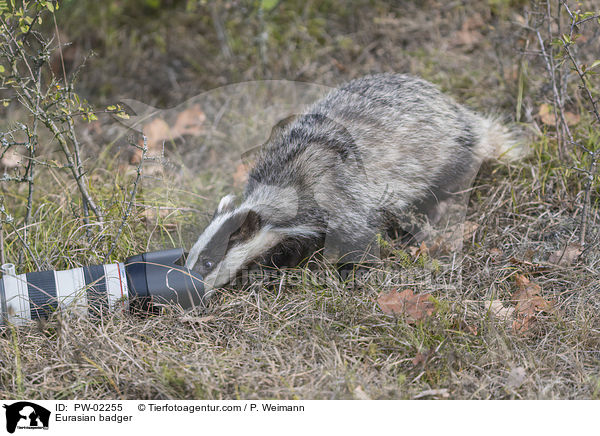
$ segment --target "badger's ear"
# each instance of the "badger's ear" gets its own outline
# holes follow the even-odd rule
[[[230,236],[230,241],[244,241],[249,239],[253,236],[257,234],[260,230],[262,226],[262,220],[260,216],[256,211],[252,210],[248,210],[247,212],[241,212],[241,224],[237,230]]]
[[[214,216],[218,215],[223,214],[223,213],[233,211],[235,207],[235,197],[232,193],[228,195],[224,196],[221,200],[217,209]]]

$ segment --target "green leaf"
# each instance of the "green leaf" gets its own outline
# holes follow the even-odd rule
[[[111,105],[107,107],[107,110],[112,111],[116,110],[118,108],[114,105]]]
[[[596,60],[586,69],[589,70],[594,69],[596,67],[600,66],[600,60]]]
[[[5,70],[4,66],[0,65],[0,73],[4,73],[5,71]]]
[[[46,4],[46,8],[51,12],[53,13],[54,11],[54,6],[51,1],[48,1]]]
[[[280,0],[261,0],[261,9],[268,12],[272,10],[278,5],[279,1]]]
[[[119,112],[115,114],[117,116],[123,119],[129,119],[130,117],[127,113],[123,112]]]

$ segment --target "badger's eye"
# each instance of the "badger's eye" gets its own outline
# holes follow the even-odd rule
[[[203,267],[207,270],[211,270],[213,268],[214,264],[212,261],[208,260],[204,260],[203,265]]]

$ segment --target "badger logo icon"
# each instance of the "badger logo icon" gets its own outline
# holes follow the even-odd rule
[[[24,402],[17,402],[10,405],[2,405],[6,410],[6,428],[9,433],[14,433],[17,427],[29,429],[48,429],[51,412],[43,407],[31,402]]]

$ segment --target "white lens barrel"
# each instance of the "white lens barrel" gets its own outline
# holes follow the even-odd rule
[[[14,325],[23,325],[33,320],[41,318],[46,318],[54,311],[58,309],[70,311],[80,316],[85,316],[90,313],[97,313],[104,308],[111,310],[119,308],[127,309],[129,295],[124,263],[114,263],[112,264],[93,266],[61,271],[45,271],[16,275],[14,265],[8,264],[2,265],[3,276],[0,282],[0,324],[8,322]]]
[[[31,318],[29,299],[27,290],[25,274],[16,275],[14,264],[2,264],[3,280],[3,295],[0,295],[4,299],[1,303],[3,321],[8,321],[17,325],[21,325]]]

